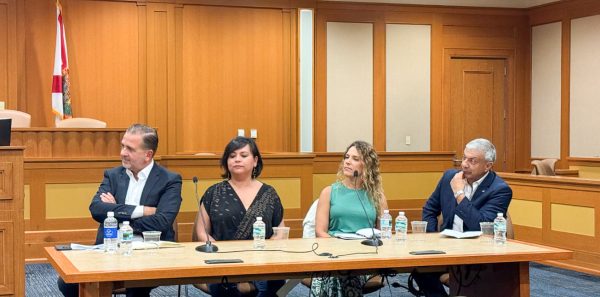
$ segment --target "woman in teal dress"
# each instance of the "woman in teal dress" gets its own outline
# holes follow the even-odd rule
[[[377,153],[369,143],[362,141],[355,141],[347,148],[337,173],[338,179],[334,184],[323,189],[320,195],[317,207],[315,229],[317,237],[331,237],[338,233],[353,233],[360,229],[377,226],[377,219],[388,206],[383,191]],[[342,277],[334,277],[314,278],[311,287],[311,296],[327,297],[356,296],[362,296],[362,289],[369,276],[344,276]],[[366,210],[366,217],[361,202]]]

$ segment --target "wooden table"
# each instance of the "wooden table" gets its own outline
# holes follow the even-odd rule
[[[309,277],[316,272],[330,272],[347,271],[362,272],[383,269],[404,269],[414,267],[428,267],[441,268],[472,264],[487,264],[476,266],[482,279],[460,292],[478,292],[479,287],[487,287],[485,296],[529,296],[529,261],[568,259],[573,255],[571,251],[514,241],[510,241],[504,246],[483,243],[478,239],[459,239],[445,238],[436,233],[427,234],[425,241],[415,241],[410,233],[408,242],[385,241],[375,254],[375,248],[361,245],[360,241],[335,239],[289,239],[284,250],[295,251],[308,251],[304,253],[286,253],[278,251],[256,251],[209,254],[194,251],[198,243],[183,243],[183,247],[154,250],[135,250],[132,256],[110,255],[96,251],[72,251],[60,252],[51,247],[45,247],[48,258],[63,279],[70,283],[80,283],[80,296],[110,296],[113,287],[128,287],[207,282],[220,282],[224,275],[231,281]],[[252,241],[218,242],[219,252],[251,249]],[[203,260],[233,258],[243,259],[244,263],[206,265]],[[446,255],[410,255],[409,251],[430,249],[444,250]],[[504,291],[495,295],[489,289],[487,280],[492,284],[501,284]],[[329,252],[340,257],[334,258],[319,256],[311,251],[318,244],[315,253]],[[276,241],[267,241],[267,249],[272,248]],[[489,273],[495,276],[491,279],[486,278]],[[350,253],[369,253],[343,256]]]

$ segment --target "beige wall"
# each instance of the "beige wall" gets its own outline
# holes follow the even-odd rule
[[[327,22],[327,29],[327,152],[343,152],[350,143],[359,139],[369,142],[373,142],[373,25],[366,23],[355,23]]]
[[[532,99],[531,124],[531,153],[532,157],[552,158],[560,158],[561,101],[561,22],[556,22],[532,27],[532,69],[531,73],[532,79],[531,95]]]
[[[431,25],[426,25],[386,24],[386,31],[386,151],[417,152],[430,150],[430,79],[431,73],[430,69],[431,51]]]
[[[576,157],[600,157],[600,137],[597,137],[597,131],[600,126],[600,102],[599,98],[600,90],[600,59],[598,54],[600,50],[600,15],[571,20],[571,35],[570,98],[570,155]]]

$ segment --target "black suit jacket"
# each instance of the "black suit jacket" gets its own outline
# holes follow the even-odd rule
[[[452,229],[455,214],[459,216],[463,221],[463,231],[476,231],[480,230],[479,222],[492,222],[496,217],[498,212],[502,212],[505,217],[510,202],[512,198],[512,190],[495,172],[491,171],[478,187],[470,200],[465,197],[458,205],[449,182],[459,170],[449,170],[444,173],[435,190],[427,201],[423,209],[422,216],[423,220],[428,222],[427,227],[428,232],[442,231],[437,229],[438,224],[437,220],[437,216],[441,213],[443,217],[442,230],[447,229]]]
[[[171,172],[156,163],[155,162],[144,187],[140,201],[140,205],[147,206],[156,207],[156,214],[133,219],[130,217],[136,206],[124,204],[129,184],[129,178],[123,166],[116,167],[105,171],[103,180],[89,207],[92,216],[96,221],[100,223],[95,244],[103,243],[103,221],[107,216],[107,211],[113,211],[119,223],[125,221],[129,221],[135,233],[139,234],[144,231],[161,231],[161,240],[174,240],[174,231],[172,225],[178,213],[182,201],[181,192],[182,183],[181,176]],[[116,198],[116,204],[110,203],[105,203],[101,201],[100,194],[109,192]]]

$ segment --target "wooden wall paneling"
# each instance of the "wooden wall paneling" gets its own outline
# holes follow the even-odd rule
[[[527,191],[541,193],[542,211],[542,226],[541,231],[537,228],[515,225],[516,237],[520,240],[529,241],[547,245],[569,249],[574,251],[573,259],[566,261],[554,261],[550,264],[587,273],[600,274],[600,243],[598,239],[600,235],[600,218],[593,214],[593,223],[594,235],[590,236],[556,230],[552,229],[553,205],[580,207],[591,209],[596,215],[600,209],[600,194],[597,180],[568,177],[555,177],[533,176],[526,174],[500,173],[501,177],[512,187],[516,187],[520,192]]]
[[[509,118],[508,127],[509,133],[514,133],[514,137],[512,146],[515,151],[515,157],[514,162],[511,167],[515,170],[530,168],[531,144],[531,43],[531,31],[526,18],[520,18],[515,28],[516,40],[515,58],[508,61],[508,66],[511,74],[514,78],[514,88],[511,90],[514,101],[508,103],[515,117]],[[528,65],[525,67],[520,67],[516,65]]]
[[[147,50],[148,44],[147,42],[148,26],[147,20],[148,10],[146,2],[136,1],[137,8],[138,32],[138,107],[138,121],[141,123],[148,123],[147,114],[147,103],[148,87],[147,83],[148,76],[147,69],[148,63]]]
[[[327,26],[326,15],[319,10],[315,10],[314,15],[315,15],[314,44],[314,85],[313,128],[313,150],[316,152],[324,152],[328,149],[326,147],[327,141],[327,103],[326,99],[327,89],[327,40]]]
[[[149,125],[157,128],[159,134],[162,139],[169,140],[169,134],[167,120],[167,116],[169,112],[168,104],[172,90],[169,87],[172,80],[169,78],[174,75],[168,70],[175,69],[170,60],[174,54],[172,50],[174,44],[170,45],[169,42],[173,36],[173,18],[171,6],[169,4],[157,3],[149,3],[147,7],[148,11],[147,24],[147,112],[147,121]],[[167,141],[159,141],[159,146],[158,151],[167,151]]]
[[[434,15],[431,30],[431,93],[430,116],[431,122],[430,141],[431,151],[439,151],[443,150],[445,146],[443,141],[447,136],[445,135],[444,124],[449,116],[443,109],[443,91],[446,86],[444,83],[443,74],[445,70],[443,43],[443,24],[440,15]]]
[[[561,141],[560,148],[560,159],[556,167],[559,168],[569,168],[568,159],[570,155],[570,74],[570,69],[571,23],[570,19],[562,19],[561,42],[561,113],[561,128],[560,137]]]
[[[299,151],[299,136],[298,115],[299,111],[298,94],[298,70],[298,41],[299,37],[298,20],[298,10],[294,9],[285,9],[282,11],[283,21],[283,35],[282,46],[283,56],[282,71],[283,75],[282,86],[283,90],[282,99],[283,106],[282,113],[282,125],[280,151],[287,152],[295,152]]]
[[[386,151],[386,64],[386,26],[383,14],[377,16],[373,25],[373,146],[378,151]]]
[[[139,45],[138,10],[136,2],[114,1],[63,1],[63,12],[68,49],[71,78],[71,89],[73,112],[74,116],[96,118],[108,123],[109,127],[126,127],[137,120],[139,107],[138,102],[138,52]],[[44,102],[48,101],[49,94],[46,90],[44,98]],[[54,42],[49,46],[54,49]]]
[[[17,28],[17,3],[13,0],[0,1],[0,101],[4,101],[7,109],[15,109],[17,106],[17,76],[17,59],[18,55]]]
[[[183,100],[183,53],[183,22],[185,5],[176,5],[174,11],[175,15],[174,32],[174,44],[175,48],[174,61],[174,87],[175,93],[173,98],[175,102],[170,102],[170,105],[168,121],[169,129],[167,154],[176,154],[178,148],[183,146],[184,141],[182,121],[177,120],[183,118],[184,103]]]
[[[569,19],[578,18],[600,14],[600,2],[593,0],[573,0],[571,1],[561,1],[541,6],[530,8],[528,11],[529,20],[531,26],[539,25]]]
[[[97,129],[91,128],[16,128],[12,130],[11,141],[12,145],[21,145],[26,147],[25,154],[25,158],[74,158],[119,156],[120,150],[120,142],[125,129],[115,128]]]
[[[138,118],[138,36],[136,3],[121,1],[62,1],[71,77],[71,91],[74,116],[96,118],[107,122],[109,126],[126,126]],[[49,103],[55,44],[55,10],[53,1],[36,1],[26,0],[24,6],[26,22],[24,31],[25,45],[24,53],[26,62],[25,75],[27,93],[19,99],[25,101],[26,111],[32,115],[32,127],[50,127],[55,126]]]
[[[278,8],[282,9],[303,8],[313,8],[316,4],[316,0],[290,0],[286,1],[270,0],[230,0],[226,1],[218,0],[179,0],[178,3],[199,5],[216,6],[244,7],[255,8]]]
[[[23,244],[24,224],[23,169],[23,147],[3,147],[0,151],[0,199],[2,202],[0,205],[0,259],[0,295],[5,296],[25,296],[25,278]]]
[[[300,83],[299,48],[300,33],[299,24],[299,9],[294,9],[291,14],[289,44],[290,42],[290,56],[286,63],[289,64],[289,68],[290,77],[288,82],[284,80],[283,84],[289,84],[290,88],[289,94],[290,102],[289,120],[290,126],[288,138],[289,140],[289,147],[287,151],[294,152],[300,152],[300,121],[299,117],[300,111],[300,100],[299,87]]]
[[[289,65],[291,57],[290,38],[296,38],[296,31],[291,28],[291,14],[280,9],[247,8],[186,5],[183,10],[182,82],[182,106],[181,117],[177,119],[182,130],[182,146],[177,148],[177,153],[192,153],[200,151],[220,152],[228,141],[236,135],[239,128],[245,129],[247,136],[250,129],[258,129],[258,143],[262,151],[284,151],[283,143],[289,143],[289,140],[281,141],[290,137],[289,126],[291,107],[285,107],[290,101],[291,92],[284,93],[284,86],[290,90],[290,79],[294,77],[289,74],[284,75],[282,71],[296,71]],[[197,127],[211,127],[200,133]],[[283,47],[290,48],[285,59]]]
[[[28,112],[32,117],[31,125],[34,127],[41,127],[50,125],[51,113],[51,107],[48,103],[51,97],[51,79],[53,71],[54,52],[56,28],[56,12],[54,2],[50,1],[45,1],[25,0],[24,3],[24,19],[28,20],[24,26],[24,41],[25,47],[24,51],[25,61],[24,79],[25,81],[26,91],[23,97],[19,99],[24,101],[27,109],[22,111]],[[69,42],[69,36],[67,36],[68,46],[73,41]],[[66,32],[70,32],[68,26]]]

